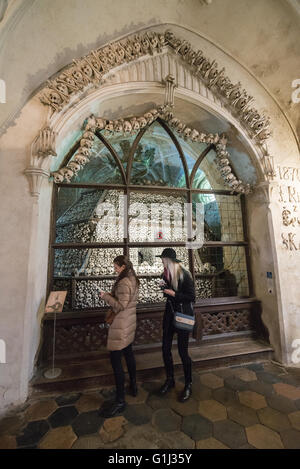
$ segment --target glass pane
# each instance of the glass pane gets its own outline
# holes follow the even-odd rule
[[[204,232],[206,241],[244,241],[241,202],[241,195],[228,195],[206,194],[193,194],[192,196],[194,213],[195,211],[195,203],[201,203],[204,207]]]
[[[56,249],[54,256],[54,277],[70,277],[73,275],[78,275],[78,273],[81,269],[84,264],[86,257],[88,253],[88,249]]]
[[[163,272],[163,266],[161,258],[155,257],[156,255],[160,255],[164,248],[162,247],[140,247],[138,248],[130,248],[129,253],[130,259],[133,264],[135,271],[138,275],[156,275],[160,276]],[[189,270],[189,264],[188,249],[184,247],[178,247],[174,247],[176,252],[177,258],[182,261],[182,265]]]
[[[195,174],[192,185],[193,188],[204,189],[230,190],[230,185],[226,184],[221,174],[216,162],[216,154],[212,149],[205,157],[202,161]],[[203,178],[205,174],[205,179]]]
[[[163,293],[159,285],[159,277],[155,278],[156,277],[151,277],[147,278],[140,278],[140,286],[138,298],[138,303],[142,304],[149,303],[158,303],[166,301],[166,299],[163,295]]]
[[[202,153],[207,147],[208,145],[207,143],[199,142],[193,142],[190,140],[185,140],[183,139],[181,134],[172,129],[173,132],[180,145],[185,156],[189,172],[190,175],[191,173],[194,165],[197,160]]]
[[[129,239],[131,242],[176,241],[183,241],[187,240],[187,235],[185,227],[185,205],[186,199],[185,195],[136,192],[130,192],[129,221]]]
[[[54,259],[54,277],[66,277],[83,275],[90,276],[114,275],[113,260],[116,256],[123,254],[123,248],[109,248],[101,249],[103,248],[95,249],[56,249]]]
[[[139,184],[143,185],[147,184],[168,186],[175,187],[186,187],[186,182],[184,177],[184,170],[182,162],[176,147],[168,133],[164,129],[158,122],[154,122],[147,130],[141,139],[140,143],[134,156],[131,175],[131,184]]]
[[[112,183],[121,184],[123,183],[121,174],[114,158],[105,145],[97,138],[95,138],[92,145],[90,154],[88,157],[90,161],[83,166],[76,175],[72,176],[71,183],[94,183],[105,184]],[[76,151],[70,161],[74,161],[74,158],[77,152]]]
[[[114,283],[114,279],[103,279],[101,280],[76,280],[75,286],[74,309],[89,309],[102,307],[107,306],[106,302],[100,298],[100,290],[110,293]]]
[[[248,281],[245,252],[245,248],[238,246],[224,246],[222,247],[205,247],[193,251],[194,255],[194,262],[198,293],[196,294],[201,298],[211,297],[244,296],[249,296]]]
[[[124,201],[123,192],[112,190],[96,190],[77,188],[61,187],[58,192],[57,207],[56,236],[56,243],[78,242],[82,243],[89,242],[108,242],[113,241],[118,242],[123,241],[124,236],[123,217],[123,207]]]
[[[126,168],[131,148],[132,145],[137,136],[137,134],[126,136],[122,133],[123,134],[114,133],[110,133],[102,131],[103,136],[109,143],[113,148],[120,159],[126,171]],[[137,153],[141,152],[140,146],[137,147]]]

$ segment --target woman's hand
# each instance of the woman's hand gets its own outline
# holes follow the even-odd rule
[[[175,295],[175,291],[171,289],[165,289],[163,290],[165,294],[169,295],[174,297]]]
[[[101,290],[100,293],[100,297],[103,298],[103,297],[105,293],[105,292]]]

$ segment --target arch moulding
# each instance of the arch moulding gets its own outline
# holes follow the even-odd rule
[[[56,153],[56,148],[62,134],[66,135],[65,129],[80,117],[82,121],[88,117],[91,103],[127,93],[155,93],[165,95],[164,109],[172,117],[174,101],[174,88],[176,88],[176,96],[205,109],[214,115],[231,123],[245,139],[251,150],[251,158],[261,182],[268,183],[274,176],[273,160],[268,151],[267,140],[271,134],[269,118],[253,108],[253,98],[242,86],[240,82],[234,85],[225,74],[225,68],[220,69],[215,61],[204,57],[202,51],[195,51],[187,41],[178,38],[170,31],[160,33],[148,31],[108,45],[96,50],[65,68],[60,74],[51,80],[35,95],[34,99],[38,98],[42,104],[48,107],[48,116],[47,121],[32,143],[30,165],[25,171],[29,180],[31,194],[38,199],[42,179],[50,177],[50,166]],[[165,79],[169,76],[173,77],[173,85]],[[207,129],[194,129],[200,133]]]

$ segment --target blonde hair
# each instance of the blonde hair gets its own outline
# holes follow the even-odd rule
[[[186,271],[189,273],[182,265],[180,262],[176,262],[169,258],[163,258],[165,261],[165,266],[169,269],[171,276],[171,284],[174,290],[176,291],[178,287],[178,283],[179,279],[183,280],[184,271]]]

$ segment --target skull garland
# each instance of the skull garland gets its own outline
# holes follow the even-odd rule
[[[222,177],[226,183],[231,187],[232,191],[246,193],[251,192],[251,187],[248,183],[244,185],[242,181],[237,179],[232,172],[228,151],[226,150],[227,138],[225,134],[206,134],[186,125],[177,118],[172,116],[167,120],[164,115],[169,113],[162,105],[160,107],[152,109],[139,117],[132,117],[125,119],[111,120],[99,117],[93,115],[89,116],[85,122],[84,132],[80,142],[80,146],[73,160],[67,166],[52,174],[56,183],[62,183],[64,180],[70,182],[72,178],[89,160],[91,153],[96,130],[105,130],[105,134],[132,135],[151,123],[159,117],[161,117],[187,141],[207,143],[209,145],[213,145],[217,154],[216,163]],[[261,128],[261,120],[257,118],[257,124],[256,131],[268,132],[266,128]]]

